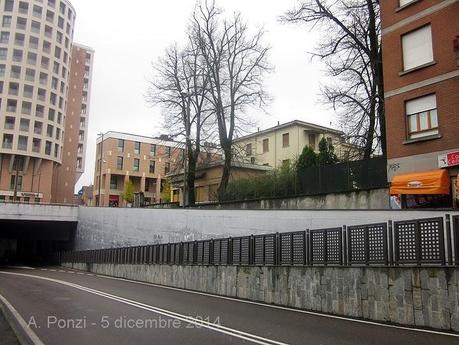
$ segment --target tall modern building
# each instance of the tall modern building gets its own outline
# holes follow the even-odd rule
[[[392,184],[391,194],[400,194],[405,207],[421,207],[452,206],[457,198],[455,187],[459,168],[459,0],[383,0],[381,4],[384,77],[387,137],[388,177]]]
[[[72,202],[69,191],[72,195],[79,168],[78,161],[83,168],[84,144],[86,139],[87,113],[83,115],[83,108],[87,107],[93,53],[90,49],[73,44],[73,37],[75,18],[75,11],[70,2],[63,0],[4,0],[1,5],[0,54],[0,200],[12,200],[28,202]],[[84,134],[80,141],[79,132],[82,127]],[[83,151],[78,155],[80,142]],[[75,136],[75,126],[79,128]],[[86,57],[88,53],[90,57],[88,62]]]

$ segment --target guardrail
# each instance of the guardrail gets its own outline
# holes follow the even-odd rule
[[[340,266],[373,265],[395,266],[402,265],[459,265],[459,216],[451,217],[447,215],[444,217],[430,218],[362,225],[269,234],[244,236],[175,243],[167,243],[130,247],[64,252],[58,253],[56,259],[60,262],[89,263],[138,264],[212,265],[300,266],[333,265]]]

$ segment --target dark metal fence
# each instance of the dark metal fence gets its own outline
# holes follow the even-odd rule
[[[387,181],[387,161],[383,156],[366,160],[352,161],[326,166],[306,168],[298,173],[299,183],[299,193],[307,195],[346,192],[350,192],[356,190],[364,190],[380,188],[386,188],[388,184]]]
[[[59,262],[131,264],[217,265],[253,265],[264,266],[283,265],[287,266],[306,265],[426,265],[459,265],[459,216],[453,217],[446,215],[446,220],[442,217],[373,224],[367,224],[345,227],[331,228],[217,239],[175,243],[167,243],[141,246],[58,253]]]

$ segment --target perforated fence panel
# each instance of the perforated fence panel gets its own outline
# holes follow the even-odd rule
[[[443,223],[443,218],[433,218],[427,219],[395,222],[394,227],[395,251],[395,260],[396,264],[403,264],[416,263],[421,264],[425,263],[436,264],[445,264],[445,258],[444,232]]]
[[[311,264],[342,264],[342,228],[329,228],[331,229],[312,230],[310,231],[311,241],[310,247],[311,255]]]
[[[350,264],[386,264],[388,259],[387,254],[387,223],[382,223],[380,224],[373,224],[347,227],[347,236],[349,257],[348,258]]]

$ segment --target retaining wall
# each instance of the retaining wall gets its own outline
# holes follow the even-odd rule
[[[320,312],[412,326],[419,326],[459,332],[459,268],[454,267],[297,267],[265,266],[261,267],[245,266],[200,266],[99,264],[63,263],[67,267],[90,271],[95,273],[227,296]]]
[[[301,231],[307,229],[319,229],[323,228],[347,226],[403,220],[442,217],[447,213],[453,215],[459,215],[459,211],[405,210],[254,210],[218,210],[196,209],[152,209],[80,207],[74,250],[84,250],[142,245],[162,243],[201,240],[205,239],[243,236],[282,232]]]

